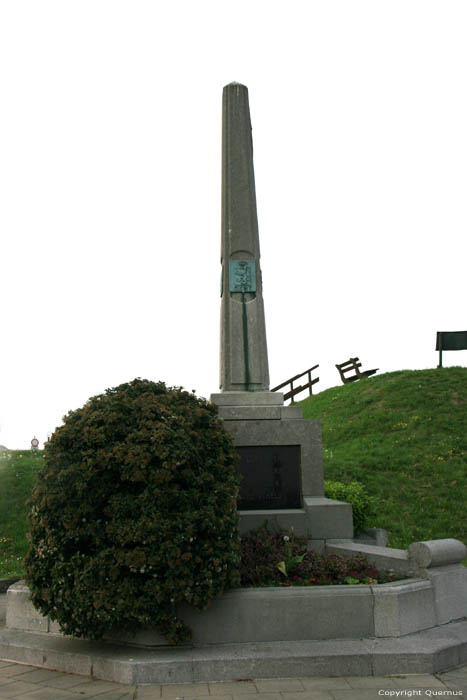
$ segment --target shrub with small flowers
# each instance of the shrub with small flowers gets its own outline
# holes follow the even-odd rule
[[[240,573],[242,586],[292,586],[363,584],[377,584],[396,580],[397,576],[392,571],[377,571],[360,553],[348,559],[334,554],[322,555],[307,549],[307,539],[293,534],[273,533],[265,526],[241,536],[241,562]]]
[[[165,384],[138,379],[91,398],[84,407],[69,413],[46,446],[45,463],[30,501],[30,547],[25,564],[33,604],[44,614],[59,622],[63,633],[99,640],[107,630],[131,632],[148,625],[157,627],[172,643],[190,638],[190,631],[177,616],[177,604],[184,600],[200,611],[225,589],[238,585],[239,545],[237,508],[238,482],[232,438],[225,429],[213,405],[180,388],[167,388]]]

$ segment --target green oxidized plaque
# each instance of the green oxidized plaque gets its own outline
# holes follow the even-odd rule
[[[229,292],[256,292],[256,264],[254,260],[229,260]]]

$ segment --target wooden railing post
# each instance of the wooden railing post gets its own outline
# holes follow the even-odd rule
[[[309,387],[309,394],[312,395],[312,385],[318,382],[319,378],[312,379],[311,372],[319,367],[318,364],[287,380],[271,389],[272,392],[277,391],[288,385],[290,386],[290,390],[284,394],[284,401],[290,398],[292,404],[295,403],[294,396]],[[300,379],[303,375],[308,375],[308,382],[295,388],[294,385],[294,381]]]

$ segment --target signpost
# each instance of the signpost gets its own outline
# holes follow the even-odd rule
[[[436,350],[439,351],[439,361],[438,368],[442,368],[442,354],[443,350],[450,351],[467,349],[467,331],[457,331],[455,332],[437,332],[436,346]]]

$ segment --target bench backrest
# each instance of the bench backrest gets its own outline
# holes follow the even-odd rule
[[[341,374],[344,374],[349,371],[354,370],[358,375],[358,368],[361,367],[361,362],[359,362],[359,357],[354,357],[356,358],[351,358],[347,361],[340,364],[335,364]]]
[[[356,358],[351,358],[347,361],[340,364],[336,364],[336,368],[337,368],[342,379],[343,383],[348,383],[359,379],[362,375],[360,374],[359,367],[361,367],[361,362],[359,362],[359,357],[354,357]],[[346,373],[350,372],[354,370],[354,374],[346,377]]]

